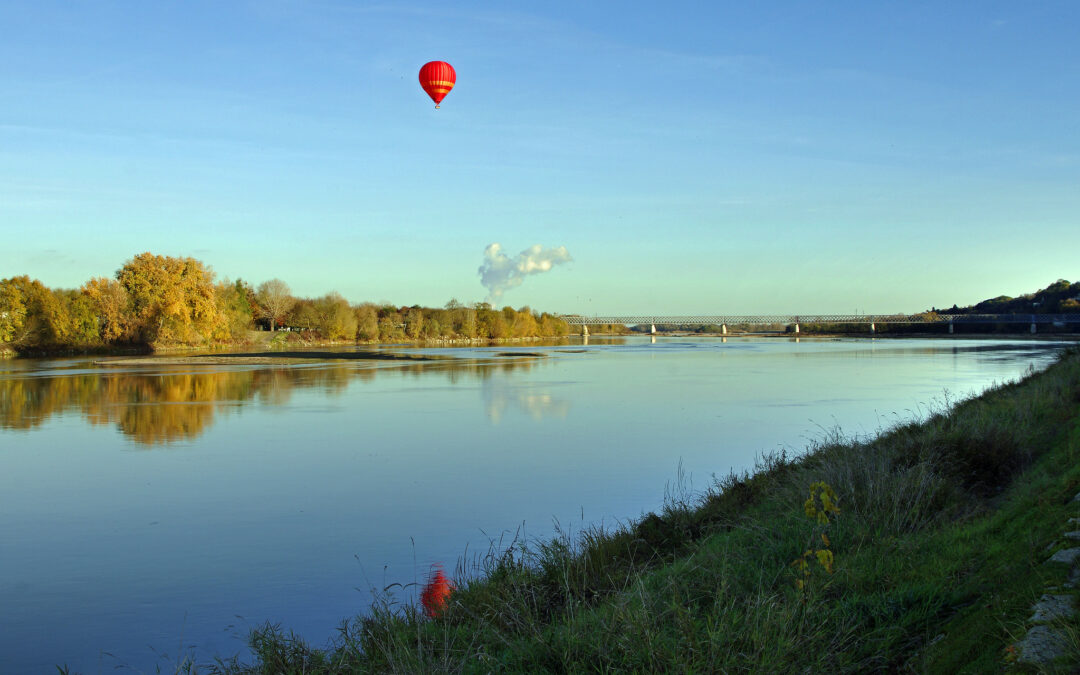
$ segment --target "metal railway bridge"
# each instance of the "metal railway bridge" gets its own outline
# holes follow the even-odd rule
[[[951,334],[955,324],[980,324],[1023,323],[1030,324],[1030,333],[1036,333],[1038,324],[1058,326],[1073,325],[1080,329],[1080,314],[971,314],[959,315],[924,313],[909,315],[905,314],[801,315],[694,315],[672,316],[650,315],[602,315],[598,316],[564,315],[560,317],[570,325],[581,326],[585,334],[589,325],[611,324],[636,325],[649,325],[654,334],[656,325],[717,325],[725,335],[729,326],[760,325],[778,325],[793,326],[793,333],[799,333],[801,324],[869,324],[871,334],[875,332],[877,324],[924,324],[947,325]]]

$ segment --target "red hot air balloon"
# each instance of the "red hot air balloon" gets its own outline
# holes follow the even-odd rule
[[[439,108],[439,104],[455,85],[456,81],[456,72],[450,64],[442,61],[432,61],[423,65],[419,72],[419,80],[422,87],[436,104],[435,108]]]

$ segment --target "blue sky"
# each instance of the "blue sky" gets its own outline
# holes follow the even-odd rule
[[[492,241],[512,255],[534,244],[567,247],[574,260],[507,292],[504,303],[561,312],[628,313],[906,312],[1034,290],[1061,278],[1080,280],[1080,4],[1073,2],[576,3],[368,3],[356,1],[160,2],[0,2],[0,278],[25,273],[53,287],[76,287],[92,276],[107,276],[140,251],[200,258],[221,276],[258,282],[278,276],[304,297],[337,290],[350,300],[432,305],[484,299],[477,271]],[[455,65],[458,84],[437,111],[416,82],[419,66],[435,58]]]

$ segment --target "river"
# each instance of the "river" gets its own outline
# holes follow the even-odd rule
[[[187,654],[202,662],[241,653],[248,630],[270,620],[316,644],[326,644],[343,618],[366,611],[377,588],[422,581],[433,564],[469,567],[493,545],[519,537],[547,539],[556,531],[626,522],[661,506],[667,494],[702,491],[719,475],[751,469],[760,453],[785,449],[795,453],[837,429],[848,435],[867,436],[1048,364],[1066,343],[1028,340],[902,339],[858,340],[596,337],[543,346],[427,349],[391,346],[387,352],[434,358],[430,361],[308,359],[281,366],[246,363],[97,365],[92,357],[0,361],[0,673],[55,672],[54,663],[84,673],[168,671]],[[414,585],[393,591],[401,602],[416,601]]]

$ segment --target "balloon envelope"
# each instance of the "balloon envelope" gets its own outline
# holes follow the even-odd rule
[[[450,64],[442,61],[432,61],[423,65],[419,72],[419,80],[422,87],[435,103],[438,109],[439,104],[455,85],[456,79],[456,72]]]

